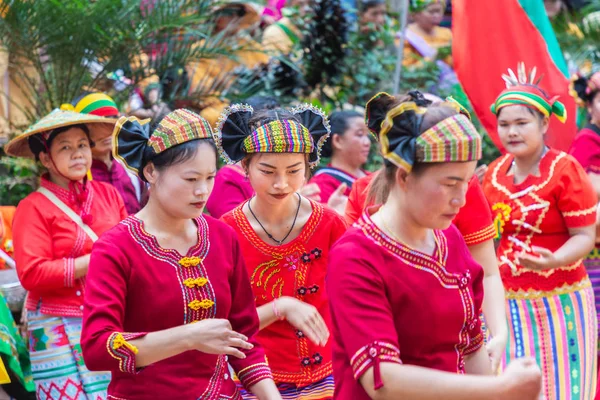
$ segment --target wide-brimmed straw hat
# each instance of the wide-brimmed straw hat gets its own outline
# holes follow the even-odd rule
[[[29,146],[28,138],[34,135],[52,131],[58,128],[81,124],[87,125],[91,135],[95,128],[100,127],[100,124],[109,124],[114,126],[116,119],[106,118],[88,114],[85,114],[57,109],[41,119],[15,138],[5,145],[4,150],[7,154],[16,157],[34,158],[35,157]]]

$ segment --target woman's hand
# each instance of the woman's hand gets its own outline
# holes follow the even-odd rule
[[[541,372],[534,359],[526,358],[528,359],[518,359],[510,363],[504,373],[501,375],[499,385],[501,393],[497,398],[500,399],[523,400],[534,400],[538,399],[541,391]]]
[[[90,259],[90,254],[89,254],[82,256],[75,259],[74,262],[75,269],[74,272],[74,276],[76,279],[81,278],[87,275]]]
[[[500,335],[492,338],[486,345],[486,349],[490,358],[491,364],[492,373],[496,373],[500,364],[502,357],[506,351],[507,339],[506,335]]]
[[[305,185],[298,191],[302,196],[303,196],[319,203],[321,199],[320,194],[320,190],[319,186],[315,183],[310,183]]]
[[[328,201],[327,205],[338,213],[339,215],[344,216],[347,203],[348,203],[348,197],[344,194],[348,186],[343,182],[333,193],[330,197]]]
[[[538,254],[539,256],[532,255],[522,252],[517,254],[517,262],[524,267],[531,269],[538,270],[547,270],[552,269],[558,267],[562,265],[561,260],[558,259],[553,252],[545,248],[534,246],[532,248],[533,252]]]
[[[193,324],[185,325],[187,328],[187,334],[188,348],[192,350],[197,350],[209,354],[215,354],[219,355],[224,354],[233,356],[242,359],[246,358],[245,354],[238,349],[244,349],[248,350],[253,348],[252,344],[248,342],[248,338],[244,335],[237,332],[233,331],[229,321],[225,319],[205,319]]]
[[[292,297],[282,297],[277,300],[277,305],[283,317],[293,326],[299,330],[317,345],[323,346],[327,343],[330,334],[325,322],[315,307]]]

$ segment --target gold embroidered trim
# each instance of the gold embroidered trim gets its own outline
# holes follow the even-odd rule
[[[586,288],[590,288],[591,284],[590,279],[586,277],[579,282],[571,285],[565,284],[562,286],[550,291],[538,291],[530,289],[526,291],[521,289],[521,290],[516,291],[506,290],[506,298],[509,299],[519,300],[528,299],[536,299],[550,297],[565,294],[572,293]]]
[[[571,211],[562,213],[564,217],[577,217],[591,214],[596,211],[597,207],[596,205],[584,210]]]

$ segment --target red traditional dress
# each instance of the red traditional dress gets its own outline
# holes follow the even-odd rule
[[[106,373],[90,373],[81,359],[80,338],[84,294],[86,294],[86,278],[75,279],[75,259],[91,253],[93,243],[84,230],[41,193],[34,192],[19,203],[14,219],[13,228],[14,252],[17,269],[23,287],[29,291],[26,307],[28,311],[28,332],[33,376],[36,384],[38,398],[59,400],[66,398],[80,400],[105,398],[110,375]],[[40,185],[50,191],[76,213],[89,215],[88,226],[99,236],[127,216],[122,199],[115,188],[105,183],[92,181],[88,182],[82,196],[76,199],[74,194],[50,182],[46,177],[42,177]]]
[[[460,210],[453,222],[462,234],[465,241],[468,246],[472,246],[493,239],[496,233],[492,221],[492,215],[487,201],[477,178],[475,176],[471,179],[466,195],[466,204]],[[367,204],[368,187],[375,174],[371,174],[356,181],[349,196],[345,215],[346,221],[349,225],[353,223],[359,218],[366,206],[372,206]]]
[[[91,168],[92,176],[94,180],[110,184],[116,188],[120,194],[124,202],[126,208],[129,214],[137,213],[142,207],[142,198],[145,191],[145,184],[135,175],[130,174],[119,162],[113,160],[112,164],[110,169],[103,161],[93,159]]]
[[[536,358],[543,374],[542,396],[546,399],[592,399],[596,385],[596,365],[597,321],[591,284],[582,261],[545,271],[532,270],[522,267],[516,258],[519,251],[533,254],[532,245],[556,251],[570,238],[569,229],[594,225],[596,217],[596,194],[583,168],[570,156],[563,152],[551,149],[542,158],[539,165],[540,176],[528,176],[521,184],[515,184],[513,175],[508,175],[515,158],[509,153],[490,164],[484,183],[484,190],[495,215],[495,223],[501,237],[497,253],[500,271],[506,291],[509,328],[509,338],[504,366],[513,359],[528,356]]]
[[[427,255],[412,249],[393,239],[375,225],[367,211],[331,249],[327,285],[333,324],[333,357],[336,386],[334,399],[370,400],[359,380],[369,368],[374,367],[375,389],[381,388],[382,383],[378,366],[382,362],[414,365],[456,373],[465,373],[465,358],[479,349],[483,343],[480,318],[483,295],[483,270],[471,257],[462,237],[454,226],[445,231],[435,231],[436,247],[433,255]],[[424,298],[423,287],[427,293]]]
[[[320,169],[316,172],[310,180],[309,183],[313,183],[317,184],[320,190],[320,199],[321,203],[327,204],[328,201],[332,194],[338,189],[340,185],[344,183],[348,186],[344,194],[345,196],[349,196],[353,185],[359,178],[340,169],[328,165]],[[367,175],[367,171],[363,171]]]
[[[228,360],[246,388],[271,376],[262,347],[254,340],[259,323],[243,258],[235,233],[223,223],[210,217],[199,217],[195,220],[198,227],[198,242],[184,256],[175,250],[161,248],[156,238],[145,231],[143,222],[135,216],[131,216],[106,234],[95,245],[90,265],[82,341],[85,358],[90,368],[96,370],[110,370],[113,374],[108,390],[109,398],[145,400],[164,399],[242,399],[228,369]],[[246,359],[207,354],[197,351],[189,351],[140,369],[135,367],[135,351],[127,341],[144,336],[149,333],[199,321],[210,318],[229,319],[234,330],[247,336],[255,346],[252,350],[245,350]]]
[[[232,210],[253,196],[254,191],[243,170],[239,165],[234,164],[225,166],[218,171],[215,177],[215,181],[213,190],[207,202],[207,209],[211,216],[215,218],[219,218],[224,214]]]
[[[326,323],[330,326],[330,315],[327,295],[324,289],[328,257],[331,246],[344,232],[346,228],[344,221],[333,211],[315,202],[311,202],[313,211],[298,237],[282,246],[273,246],[262,241],[254,231],[242,210],[245,203],[222,217],[223,221],[234,228],[238,235],[254,293],[254,298],[257,306],[261,306],[283,296],[294,297],[316,307]],[[330,343],[323,347],[318,347],[286,321],[278,321],[258,332],[257,340],[264,348],[275,380],[284,398],[317,400],[331,398],[333,391],[332,364]]]

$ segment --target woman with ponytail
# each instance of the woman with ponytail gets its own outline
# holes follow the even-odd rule
[[[499,243],[497,254],[501,274],[505,289],[509,336],[504,365],[514,359],[523,356],[535,357],[542,370],[543,382],[542,398],[550,400],[592,399],[596,391],[598,325],[591,282],[582,261],[594,246],[597,198],[596,193],[585,171],[573,157],[545,145],[544,140],[552,114],[564,122],[567,116],[565,108],[556,97],[551,97],[539,87],[535,72],[527,73],[523,64],[519,64],[518,72],[503,76],[507,86],[491,107],[497,117],[499,137],[507,153],[489,165],[484,181],[484,190],[493,210]]]
[[[521,360],[515,363],[500,377],[492,376],[491,362],[483,345],[483,336],[479,319],[483,297],[483,270],[471,257],[462,237],[451,223],[465,202],[465,194],[481,153],[481,138],[469,120],[453,102],[428,106],[418,91],[398,98],[380,93],[366,105],[367,126],[379,137],[385,167],[377,178],[385,184],[387,193],[383,205],[367,209],[356,223],[333,247],[330,255],[327,285],[333,324],[334,349],[335,398],[356,400],[379,399],[536,399],[539,391],[539,372],[533,360]]]
[[[86,281],[92,246],[97,237],[128,216],[121,197],[113,186],[98,181],[88,181],[87,175],[92,163],[92,136],[114,124],[114,120],[69,111],[55,110],[6,145],[5,150],[8,155],[38,159],[47,171],[41,178],[39,189],[20,202],[13,220],[14,257],[19,278],[24,288],[29,291],[25,307],[28,321],[29,348],[37,398],[57,400],[64,399],[64,393],[74,400],[105,399],[110,374],[106,372],[90,372],[81,356],[80,339]]]
[[[336,212],[298,193],[312,168],[318,164],[321,149],[330,132],[328,120],[321,110],[305,104],[291,110],[279,109],[256,111],[245,105],[234,105],[224,112],[217,127],[219,149],[224,160],[230,164],[241,161],[255,193],[253,197],[221,218],[237,232],[250,277],[261,326],[257,339],[265,349],[275,380],[284,399],[330,400],[333,394],[331,350],[329,337],[330,325],[329,305],[325,290],[326,267],[330,248],[346,229],[345,224]],[[253,399],[252,395],[242,392],[244,399]]]

